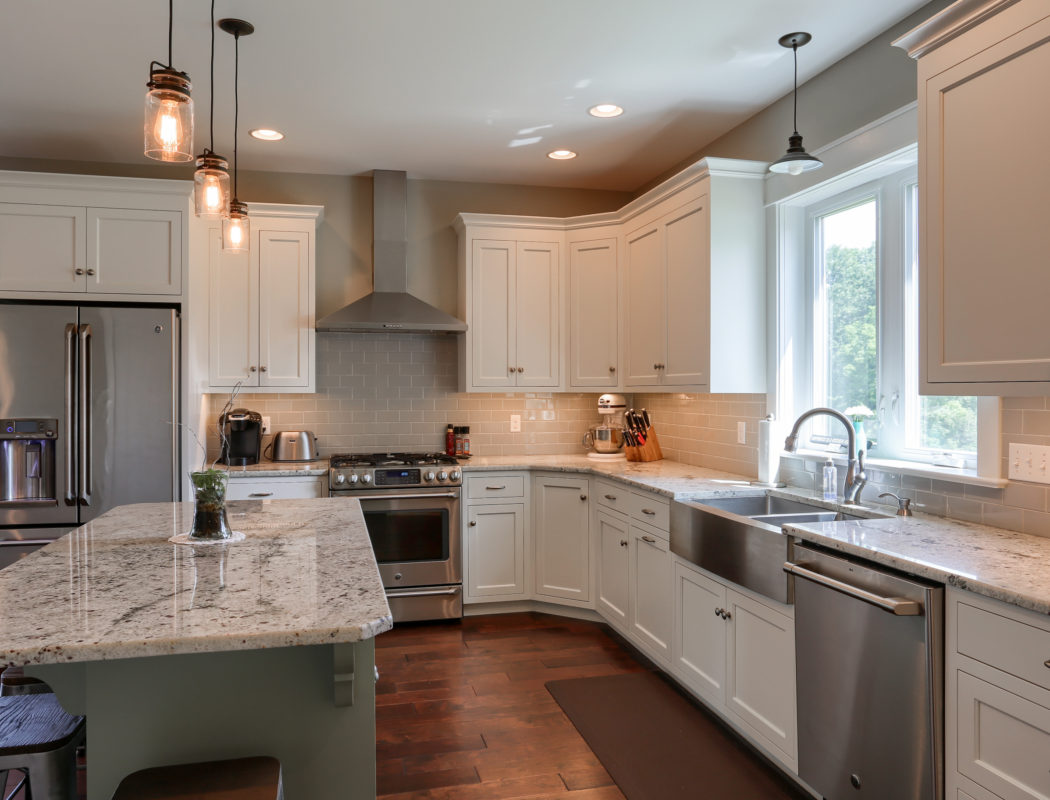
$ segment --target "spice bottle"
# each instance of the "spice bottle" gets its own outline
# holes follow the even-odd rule
[[[454,426],[454,454],[457,458],[462,455],[462,426]]]
[[[445,452],[447,456],[454,457],[456,454],[456,444],[454,428],[453,424],[448,424],[447,427],[445,437]]]
[[[462,434],[461,457],[468,458],[471,456],[470,430],[469,426],[462,426]]]

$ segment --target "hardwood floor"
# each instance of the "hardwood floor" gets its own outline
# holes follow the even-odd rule
[[[543,685],[547,680],[616,674],[647,669],[597,624],[533,613],[464,618],[461,624],[402,625],[376,639],[376,660],[380,675],[376,696],[378,795],[386,800],[508,800],[512,798],[559,798],[563,800],[623,800],[622,794]]]

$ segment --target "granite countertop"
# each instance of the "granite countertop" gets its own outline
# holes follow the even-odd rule
[[[392,619],[358,502],[346,498],[299,500],[239,501],[228,504],[231,527],[246,534],[246,540],[230,544],[176,545],[166,540],[190,529],[193,503],[153,503],[118,507],[0,572],[0,665],[55,663],[361,641],[392,628]]]
[[[276,462],[265,460],[255,465],[239,466],[229,466],[221,464],[215,464],[216,468],[226,470],[229,474],[230,479],[247,478],[323,476],[328,474],[330,461],[326,458],[307,462]]]
[[[636,462],[593,459],[585,455],[559,455],[555,456],[521,456],[475,457],[461,463],[461,467],[466,476],[475,471],[516,470],[532,469],[555,472],[561,471],[579,473],[584,472],[675,499],[694,498],[763,493],[764,488],[752,485],[750,478],[739,475],[666,460],[647,462]]]
[[[924,515],[907,517],[786,525],[784,531],[801,539],[906,572],[983,595],[1044,614],[1050,614],[1050,539],[986,526]]]

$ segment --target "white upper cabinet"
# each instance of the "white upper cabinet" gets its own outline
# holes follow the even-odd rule
[[[621,285],[617,249],[617,237],[611,237],[568,242],[569,293],[569,388],[614,389],[619,386],[619,328]]]
[[[1050,106],[1029,90],[1050,76],[1050,7],[1045,0],[961,0],[896,42],[918,60],[919,136],[920,391],[931,394],[1047,394],[1050,390],[1050,340],[1043,329],[1046,296],[1050,295],[1050,272],[1046,268],[1050,242],[1046,195],[1050,179],[1050,157],[1045,134],[1050,127]]]
[[[191,189],[187,182],[8,172],[0,172],[0,291],[58,299],[82,300],[92,296],[122,300],[145,298],[161,300],[183,294],[185,224]]]
[[[219,226],[207,227],[209,272],[208,336],[209,390],[222,392],[239,383],[261,393],[292,389],[307,393],[315,390],[315,342],[314,319],[315,228],[320,216],[319,207],[250,205],[252,227],[249,253],[230,253],[222,250]]]
[[[460,379],[466,391],[516,387],[557,389],[562,387],[561,363],[562,298],[561,252],[563,235],[540,230],[524,231],[506,231],[467,224],[461,230],[460,313],[468,322],[468,332],[460,338],[461,362]]]
[[[697,391],[748,393],[765,391],[765,252],[763,190],[765,163],[705,158],[616,212],[564,219],[461,214],[455,223],[460,235],[460,311],[469,327],[461,342],[461,383],[466,392],[515,387],[604,390]],[[565,249],[567,268],[559,272],[557,254]]]

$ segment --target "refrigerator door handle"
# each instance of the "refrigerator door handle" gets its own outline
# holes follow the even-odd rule
[[[80,326],[78,335],[79,345],[79,396],[78,421],[80,480],[79,500],[81,505],[91,505],[91,446],[92,432],[90,380],[91,370],[90,359],[91,325],[85,324]]]
[[[65,328],[65,371],[64,430],[59,431],[65,446],[65,501],[67,505],[74,505],[77,500],[75,492],[74,431],[74,394],[75,390],[74,359],[75,342],[77,327],[74,323],[68,323]]]

